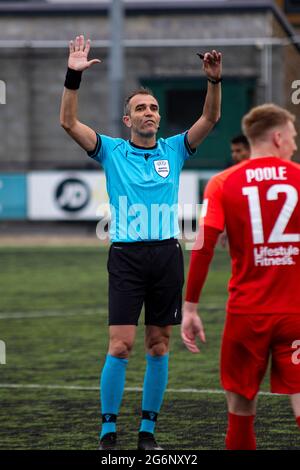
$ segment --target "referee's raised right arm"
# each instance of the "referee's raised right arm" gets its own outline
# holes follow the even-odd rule
[[[68,69],[65,82],[65,86],[62,98],[60,114],[60,121],[61,125],[70,136],[86,151],[91,151],[95,148],[97,141],[96,134],[94,130],[79,121],[77,117],[78,97],[78,91],[80,84],[82,72],[91,66],[97,63],[101,63],[99,59],[88,60],[88,56],[90,49],[90,40],[84,41],[84,36],[82,35],[76,37],[75,41],[70,41],[69,46],[70,52],[68,62]]]

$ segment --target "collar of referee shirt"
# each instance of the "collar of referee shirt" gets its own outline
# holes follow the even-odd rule
[[[134,144],[130,139],[129,141],[130,145],[138,149],[147,150],[152,150],[157,148],[157,143],[153,146],[149,147],[141,146]]]

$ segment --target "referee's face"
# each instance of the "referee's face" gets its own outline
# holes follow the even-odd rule
[[[130,109],[129,114],[123,117],[123,121],[126,126],[130,128],[132,134],[136,134],[142,137],[147,138],[151,138],[155,136],[158,130],[160,121],[159,106],[157,100],[153,96],[144,94],[138,94],[133,96],[129,103]]]

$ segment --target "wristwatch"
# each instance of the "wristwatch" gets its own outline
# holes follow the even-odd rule
[[[218,78],[219,79],[215,79],[208,77],[207,76],[207,80],[211,83],[213,84],[217,84],[221,82],[222,82],[222,77]]]

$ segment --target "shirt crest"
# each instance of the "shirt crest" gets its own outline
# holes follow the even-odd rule
[[[154,166],[156,171],[159,175],[160,176],[164,178],[167,178],[170,172],[169,161],[167,160],[157,160],[155,161],[154,162]]]

